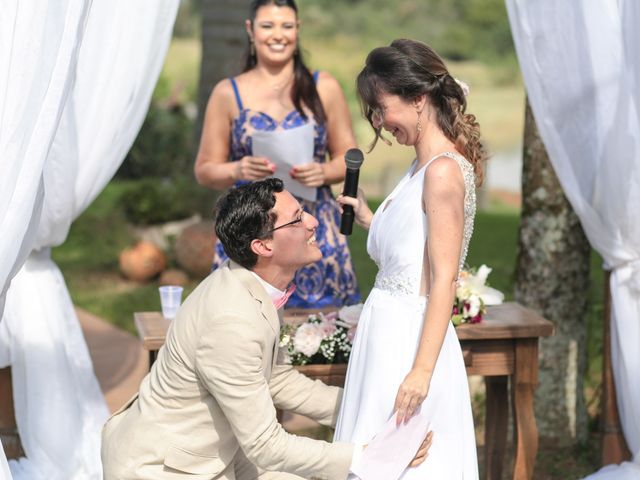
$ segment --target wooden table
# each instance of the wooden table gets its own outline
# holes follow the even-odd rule
[[[510,386],[514,425],[515,462],[512,478],[516,480],[531,480],[538,446],[538,436],[533,405],[534,393],[538,383],[538,338],[553,335],[554,326],[535,312],[516,303],[506,303],[490,307],[482,323],[457,327],[457,333],[461,342],[466,369],[469,375],[481,375],[485,377],[486,389],[485,454],[485,479],[501,480],[507,441],[509,382]],[[170,321],[164,319],[159,312],[136,312],[133,317],[144,348],[149,351],[151,365],[156,357],[157,351],[163,344]],[[297,310],[289,317],[285,315],[285,321],[299,321],[304,312]]]
[[[457,333],[461,342],[466,369],[469,375],[481,375],[485,377],[486,392],[485,447],[485,479],[501,479],[507,438],[508,412],[508,386],[509,380],[513,413],[515,458],[513,480],[531,480],[538,447],[538,435],[533,406],[534,394],[538,384],[538,339],[554,334],[554,325],[533,311],[514,302],[490,307],[484,320],[478,324],[467,324],[457,327]]]
[[[140,339],[141,339],[143,348],[149,352],[149,369],[157,358],[158,351],[164,344],[166,335],[171,321],[164,318],[160,312],[155,311],[151,312],[134,312],[134,323]]]

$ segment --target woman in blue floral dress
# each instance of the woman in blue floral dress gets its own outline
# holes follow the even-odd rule
[[[320,221],[315,237],[323,255],[323,260],[299,270],[295,279],[296,289],[287,303],[287,307],[313,308],[348,305],[360,302],[360,295],[346,238],[339,233],[340,212],[329,185],[342,182],[345,174],[344,152],[356,145],[349,114],[343,93],[337,81],[326,72],[309,72],[303,61],[299,49],[297,8],[293,0],[254,0],[251,5],[250,18],[245,25],[249,40],[245,69],[240,75],[220,82],[215,86],[208,103],[200,146],[195,166],[195,174],[199,183],[210,188],[221,190],[249,181],[265,178],[274,174],[282,178],[289,176],[305,186],[316,188],[316,201],[298,198],[304,209]],[[269,158],[253,155],[252,136],[255,132],[275,132],[283,130],[302,133],[310,122],[313,126],[313,161],[293,168],[288,172],[278,172]],[[217,241],[213,268],[218,267],[227,257],[221,244]]]

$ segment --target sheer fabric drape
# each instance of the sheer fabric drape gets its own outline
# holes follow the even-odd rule
[[[588,479],[636,479],[640,477],[640,317],[640,222],[637,214],[640,203],[640,31],[640,4],[634,0],[605,1],[595,0],[575,0],[559,2],[555,0],[506,0],[514,40],[532,109],[551,161],[567,196],[580,219],[590,243],[602,256],[612,271],[610,285],[612,296],[612,360],[620,416],[625,438],[635,459],[620,466],[605,468]]]
[[[13,219],[15,237],[3,229],[0,243],[7,235],[14,246],[1,244],[0,279],[6,292],[6,302],[0,328],[0,366],[11,365],[17,424],[27,458],[9,462],[14,479],[101,479],[100,431],[108,413],[64,280],[50,256],[50,248],[63,243],[71,223],[93,200],[113,176],[140,129],[166,53],[179,0],[129,0],[59,1],[31,5],[27,2],[10,2],[10,8],[1,14],[2,58],[9,58],[18,68],[1,68],[7,85],[0,97],[2,162],[13,172],[11,180],[0,175],[0,183],[16,190],[11,196],[0,189],[2,199],[24,199],[6,211],[0,210],[2,227]],[[55,87],[65,92],[45,105]],[[8,281],[30,251],[30,255],[9,286]],[[39,122],[50,126],[46,133],[36,130]],[[58,64],[68,56],[66,71]],[[5,260],[5,249],[10,255],[11,262]],[[41,210],[40,218],[33,215]]]
[[[46,9],[36,2],[21,2],[17,0],[6,0],[0,10],[0,163],[2,170],[0,177],[0,243],[0,315],[3,309],[6,293],[11,280],[30,252],[37,229],[44,198],[43,171],[74,77],[78,52],[88,11],[88,2],[81,0],[58,0],[53,8]]]
[[[5,454],[0,441],[0,480],[11,480],[12,477],[9,468]]]
[[[72,83],[89,4],[83,0],[61,0],[55,3],[55,8],[44,9],[39,3],[6,0],[0,10],[0,169],[0,231],[4,233],[0,237],[0,317],[4,310],[5,299],[11,280],[20,268],[32,248],[40,218],[44,197],[43,171]],[[12,478],[0,443],[0,480]],[[0,362],[6,365],[9,351],[0,347]]]

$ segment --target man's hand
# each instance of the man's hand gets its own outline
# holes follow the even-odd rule
[[[418,450],[412,461],[410,462],[409,467],[415,467],[423,463],[425,459],[426,459],[428,455],[428,451],[431,445],[433,437],[433,432],[430,431],[425,438]]]

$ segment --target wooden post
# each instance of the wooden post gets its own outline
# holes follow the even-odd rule
[[[17,429],[15,417],[12,391],[11,374],[11,367],[0,369],[0,439],[6,455],[10,459],[18,458],[24,455]]]
[[[602,411],[601,424],[602,453],[601,457],[602,465],[617,464],[630,459],[631,456],[622,432],[617,405],[617,400],[611,360],[611,303],[610,280],[610,271],[605,271],[604,288],[604,317],[603,326],[604,330],[603,341],[603,362],[601,407]]]

